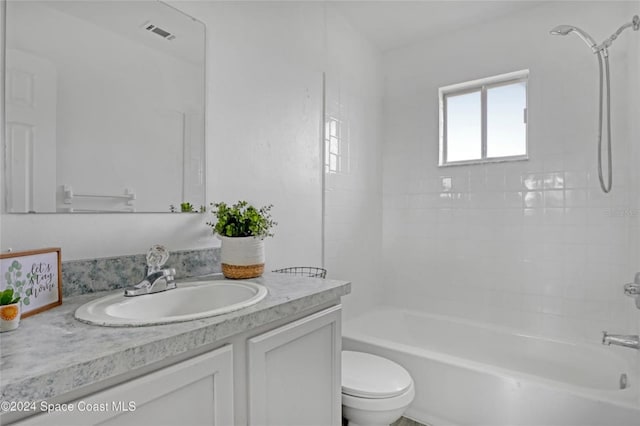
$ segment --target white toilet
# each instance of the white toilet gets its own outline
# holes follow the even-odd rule
[[[388,359],[367,353],[348,351],[342,351],[342,416],[348,420],[350,426],[387,426],[400,418],[415,396],[414,384],[410,375],[403,367]]]

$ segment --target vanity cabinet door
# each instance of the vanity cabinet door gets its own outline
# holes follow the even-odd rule
[[[177,364],[69,403],[68,407],[74,406],[72,412],[54,412],[38,415],[17,423],[15,425],[115,425],[119,426],[164,425],[234,425],[233,404],[233,373],[232,346],[228,345],[211,352]]]
[[[248,408],[250,425],[296,426],[309,425],[341,425],[341,306],[338,305],[288,324],[248,340]]]

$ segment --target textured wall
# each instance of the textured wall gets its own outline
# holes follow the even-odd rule
[[[242,198],[259,205],[274,203],[273,215],[279,223],[274,238],[267,240],[267,268],[304,264],[319,264],[321,259],[322,179],[320,164],[322,89],[322,68],[325,58],[324,10],[320,5],[300,2],[285,3],[176,1],[171,4],[205,23],[207,27],[207,109],[206,126],[207,200],[232,202]],[[164,214],[13,215],[1,214],[0,248],[17,250],[53,246],[63,247],[63,260],[73,260],[143,253],[154,243],[164,244],[172,251],[220,246],[204,223],[210,218],[202,215]]]
[[[629,112],[630,60],[639,54],[629,46],[633,32],[621,36],[611,50],[613,135],[615,172],[613,192],[604,196],[597,181],[596,158],[598,62],[579,38],[551,36],[548,29],[566,22],[583,28],[601,40],[632,17],[631,3],[555,2],[480,25],[454,30],[444,36],[385,53],[384,60],[387,81],[385,136],[383,151],[384,251],[386,266],[386,299],[397,305],[453,314],[514,327],[549,336],[576,338],[597,342],[602,330],[637,331],[637,312],[622,292],[622,284],[631,280],[637,268],[637,207],[638,180],[631,177],[637,163],[637,150],[631,150],[630,122],[638,119]],[[438,87],[522,69],[529,69],[529,161],[438,168]]]

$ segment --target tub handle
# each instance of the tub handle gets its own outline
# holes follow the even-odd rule
[[[640,293],[640,284],[632,283],[628,283],[624,285],[624,291],[625,295],[633,297],[637,297]]]
[[[628,381],[627,374],[623,373],[620,376],[619,383],[620,389],[626,389],[628,385]]]
[[[638,309],[640,309],[640,272],[636,273],[634,278],[634,282],[625,284],[624,287],[624,294],[635,299],[635,303]]]

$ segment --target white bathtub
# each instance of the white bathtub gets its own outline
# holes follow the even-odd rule
[[[478,325],[459,319],[382,307],[373,312],[345,322],[343,328],[343,349],[363,351],[380,355],[396,361],[409,371],[416,383],[416,398],[405,415],[418,421],[432,425],[477,425],[498,426],[502,425],[561,426],[640,426],[640,408],[634,374],[624,360],[614,354],[611,348],[598,345],[582,345],[522,335],[501,328]],[[627,388],[620,390],[620,374],[627,374]]]

